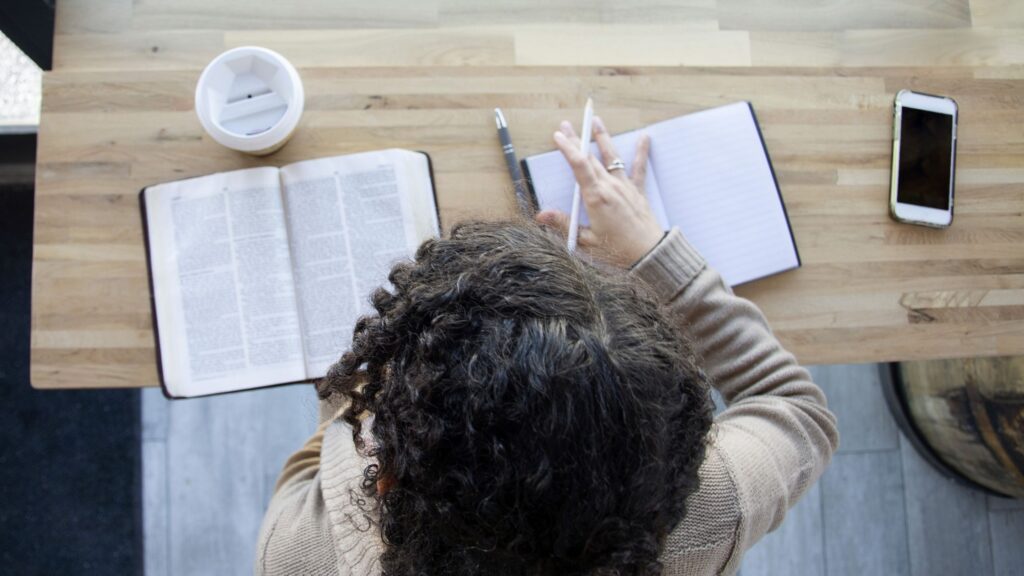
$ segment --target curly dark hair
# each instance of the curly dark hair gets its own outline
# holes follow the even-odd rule
[[[349,403],[342,416],[351,426],[357,447],[377,462],[365,469],[363,487],[378,515],[385,546],[381,560],[385,575],[470,574],[648,575],[660,573],[659,554],[666,536],[684,515],[686,496],[696,489],[712,412],[708,385],[685,340],[641,284],[622,273],[570,254],[554,233],[528,222],[469,222],[454,227],[449,238],[422,243],[413,261],[396,264],[389,276],[393,289],[376,289],[371,298],[377,314],[359,319],[351,347],[318,385],[322,398],[340,393]],[[372,414],[371,440],[364,443],[363,422]],[[379,495],[377,480],[390,486]]]

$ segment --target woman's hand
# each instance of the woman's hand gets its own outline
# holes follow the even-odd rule
[[[563,121],[558,132],[554,132],[554,141],[569,163],[580,186],[582,201],[590,220],[590,227],[581,227],[578,238],[578,246],[599,258],[619,267],[628,268],[645,255],[661,240],[664,232],[652,212],[644,192],[650,142],[645,134],[638,142],[631,175],[623,168],[614,168],[613,163],[620,159],[600,118],[593,117],[593,140],[597,143],[602,159],[580,150],[580,140],[569,122]],[[570,216],[560,211],[546,210],[535,215],[538,222],[557,228],[565,236],[568,232]]]

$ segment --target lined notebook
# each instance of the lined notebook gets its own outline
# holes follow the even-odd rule
[[[739,102],[659,122],[643,130],[652,138],[645,192],[658,221],[667,230],[677,225],[688,240],[729,285],[733,286],[800,267],[800,260],[785,208],[753,109],[749,102]],[[572,172],[560,152],[556,150],[526,158],[522,163],[539,208],[570,212],[574,183]],[[640,130],[613,136],[615,146],[630,171]],[[589,224],[581,205],[581,225]],[[591,152],[600,157],[595,143]]]

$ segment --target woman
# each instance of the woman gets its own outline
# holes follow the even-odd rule
[[[359,320],[351,347],[319,385],[323,422],[314,437],[287,462],[261,529],[256,572],[263,574],[563,574],[618,575],[734,573],[745,550],[781,522],[786,512],[822,473],[838,443],[834,418],[819,387],[774,338],[757,306],[733,295],[676,228],[663,234],[642,194],[649,144],[645,137],[638,147],[632,175],[627,175],[599,118],[593,133],[604,161],[582,153],[572,127],[564,122],[553,138],[574,170],[591,225],[579,234],[583,254],[570,255],[553,229],[566,233],[567,215],[544,211],[537,218],[546,228],[524,223],[471,223],[455,227],[449,239],[427,241],[411,263],[397,264],[389,277],[394,289],[372,295],[377,315]],[[717,387],[729,406],[712,421],[709,386]]]

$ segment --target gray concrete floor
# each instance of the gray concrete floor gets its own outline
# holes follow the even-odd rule
[[[929,467],[900,434],[882,398],[875,364],[811,368],[839,419],[842,445],[821,481],[791,510],[782,526],[748,551],[741,572],[743,576],[794,575],[972,575],[1024,575],[1024,502],[993,499],[948,481]],[[314,430],[317,413],[315,394],[310,386],[291,386],[203,399],[166,401],[157,389],[143,391],[144,508],[147,575],[251,574],[258,528],[280,467]]]

